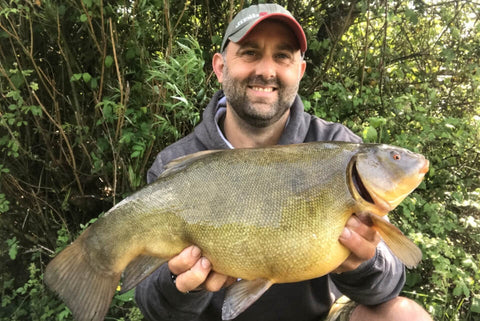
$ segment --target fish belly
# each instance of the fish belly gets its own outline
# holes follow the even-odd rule
[[[271,280],[275,283],[295,282],[322,276],[337,268],[348,256],[350,252],[338,241],[340,235],[350,214],[332,215],[338,218],[332,223],[329,219],[319,224],[314,221],[309,224],[292,228],[285,226],[273,227],[243,226],[239,224],[219,227],[205,226],[189,226],[192,235],[190,242],[197,245],[203,250],[203,255],[211,261],[214,270],[220,273],[248,280],[260,278]]]

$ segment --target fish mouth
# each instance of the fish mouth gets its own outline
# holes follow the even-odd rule
[[[376,204],[375,203],[371,195],[363,183],[361,178],[358,172],[356,164],[356,160],[353,164],[351,172],[351,176],[353,183],[354,187],[358,193],[359,196],[369,203],[374,204]]]

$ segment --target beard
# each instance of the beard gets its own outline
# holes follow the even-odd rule
[[[277,78],[267,80],[260,76],[255,76],[249,77],[243,80],[239,80],[232,78],[229,74],[228,68],[225,65],[222,86],[228,102],[237,115],[245,122],[251,126],[257,128],[265,128],[279,120],[292,105],[298,90],[299,84],[288,86],[284,84]],[[253,84],[267,86],[272,85],[276,86],[277,98],[274,102],[269,102],[263,99],[257,97],[252,101],[247,94],[247,88]]]

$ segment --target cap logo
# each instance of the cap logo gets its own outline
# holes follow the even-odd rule
[[[254,13],[250,14],[247,16],[238,21],[236,25],[235,24],[235,29],[239,28],[241,25],[253,19],[255,19],[259,17],[260,15],[264,15],[267,13],[263,13],[263,12],[259,14]]]

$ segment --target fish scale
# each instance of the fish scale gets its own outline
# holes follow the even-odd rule
[[[421,258],[421,251],[395,227],[381,218],[394,208],[420,183],[428,169],[428,161],[422,156],[394,146],[374,144],[359,144],[335,142],[316,142],[303,144],[254,149],[242,149],[201,152],[183,157],[170,163],[158,180],[120,202],[83,232],[79,238],[48,264],[44,279],[48,286],[58,293],[72,311],[76,320],[98,321],[103,319],[122,274],[124,291],[133,287],[164,263],[191,244],[197,245],[212,264],[213,271],[243,279],[227,288],[222,314],[222,319],[232,319],[247,308],[274,283],[296,282],[322,276],[334,270],[348,257],[349,251],[341,245],[338,239],[348,219],[355,213],[368,214],[377,230],[394,253],[408,266],[415,266]],[[81,303],[76,299],[82,297]]]

